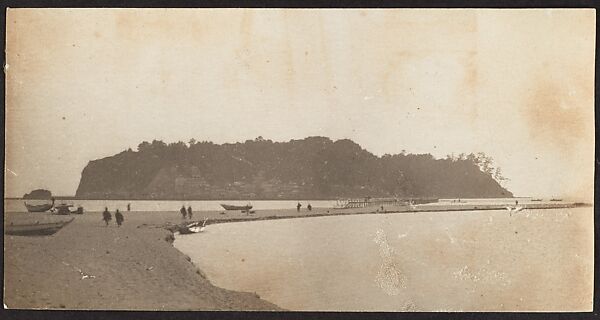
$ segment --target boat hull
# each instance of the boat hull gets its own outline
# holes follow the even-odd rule
[[[32,205],[25,203],[25,206],[28,212],[44,212],[49,210],[54,206],[51,204],[33,205]]]
[[[181,227],[179,229],[179,233],[182,234],[189,234],[202,232],[204,229],[204,224],[199,222],[195,222]]]
[[[253,206],[249,205],[243,206],[229,205],[225,204],[221,204],[222,207],[226,210],[238,210],[247,211],[251,209],[252,209]]]
[[[79,214],[83,214],[83,207],[79,206],[76,210],[72,210],[69,208],[74,207],[71,205],[60,205],[56,207],[55,206],[56,212],[54,213],[60,215]]]

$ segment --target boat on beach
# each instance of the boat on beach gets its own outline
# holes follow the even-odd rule
[[[54,199],[51,200],[53,201],[49,204],[47,204],[49,203],[36,205],[32,204],[28,204],[25,200],[24,204],[28,212],[44,212],[50,210],[54,207]]]
[[[64,221],[44,223],[39,223],[39,222],[27,224],[11,224],[5,225],[5,234],[12,235],[51,235],[55,233],[63,227],[72,222],[74,218]]]
[[[79,214],[83,214],[83,208],[82,206],[78,206],[76,210],[71,210],[70,208],[75,206],[68,204],[60,204],[60,205],[54,207],[55,211],[53,213],[60,215]]]
[[[182,234],[186,234],[199,233],[204,231],[206,223],[208,219],[206,217],[203,222],[195,222],[191,223],[179,228],[179,233]]]
[[[221,204],[220,205],[226,210],[235,210],[248,211],[253,208],[253,206],[249,204],[244,206],[233,205]]]

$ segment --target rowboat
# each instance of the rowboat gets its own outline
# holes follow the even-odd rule
[[[72,221],[74,218],[69,219],[71,220],[56,222],[44,223],[20,224],[16,225],[12,224],[8,225],[5,225],[5,234],[14,235],[51,235],[55,233],[63,227]]]
[[[54,207],[54,199],[52,199],[52,203],[48,204],[33,205],[26,202],[24,202],[24,204],[28,212],[44,212],[49,210]]]
[[[241,206],[231,205],[223,204],[219,204],[226,210],[238,210],[247,211],[251,209],[252,209],[253,206],[248,204],[249,205]]]

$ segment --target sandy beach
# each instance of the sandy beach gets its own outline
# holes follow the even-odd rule
[[[253,293],[240,293],[214,287],[186,257],[172,246],[172,233],[159,225],[182,222],[178,212],[146,212],[124,213],[126,221],[122,227],[117,227],[113,220],[107,228],[101,220],[101,214],[89,212],[82,215],[70,215],[76,219],[54,235],[33,237],[4,235],[5,251],[4,288],[4,302],[9,308],[26,309],[97,309],[164,310],[280,310],[277,306],[261,299]],[[12,213],[5,215],[5,224],[30,222],[34,220],[54,220],[68,218],[46,214]]]
[[[290,209],[286,210],[261,210],[253,214],[244,214],[236,210],[222,215],[220,211],[209,211],[195,212],[193,220],[183,220],[178,211],[158,212],[124,212],[125,220],[124,225],[118,228],[113,219],[107,228],[104,223],[100,212],[87,212],[82,215],[58,216],[47,213],[11,213],[3,215],[5,225],[55,222],[75,218],[72,222],[53,235],[47,236],[22,236],[4,235],[4,257],[5,303],[9,308],[22,309],[59,309],[184,310],[281,310],[278,306],[263,300],[253,293],[242,293],[214,287],[191,262],[188,257],[173,247],[173,229],[184,222],[201,221],[208,217],[210,223],[314,216],[334,214],[334,210],[327,208],[315,208],[311,211]],[[355,214],[365,209],[344,210],[343,214]]]

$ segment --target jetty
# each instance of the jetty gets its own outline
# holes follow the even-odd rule
[[[371,207],[390,206],[408,206],[416,204],[421,204],[437,202],[439,200],[436,198],[414,198],[416,199],[408,198],[379,198],[366,197],[362,198],[358,198],[338,199],[334,208],[340,209],[363,208]]]

